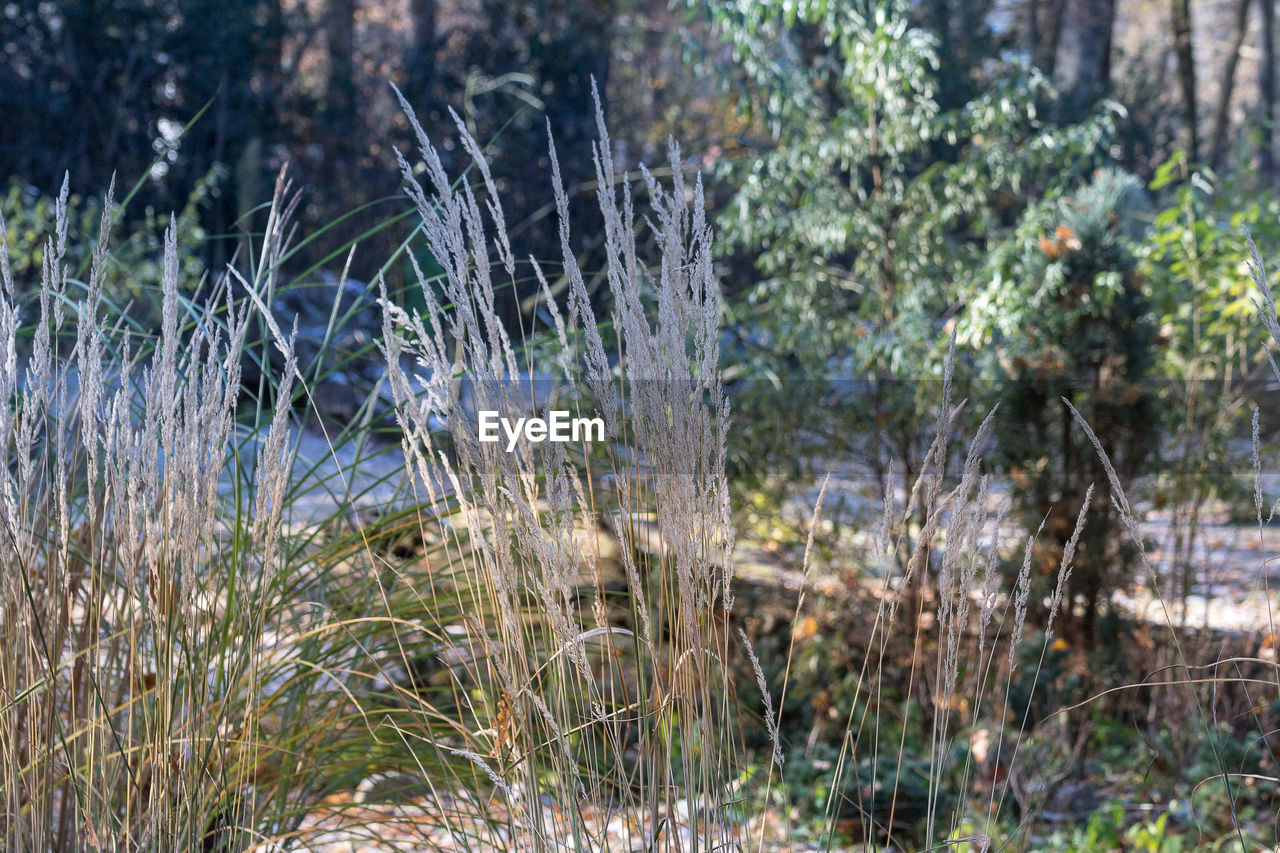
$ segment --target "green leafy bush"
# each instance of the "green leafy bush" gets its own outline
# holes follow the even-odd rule
[[[1074,425],[1070,407],[1074,406],[1104,439],[1122,487],[1132,483],[1159,442],[1153,396],[1146,382],[1155,367],[1155,326],[1139,273],[1135,246],[1142,233],[1146,198],[1136,177],[1104,170],[1074,193],[1047,200],[1030,208],[1013,234],[991,255],[982,274],[986,282],[969,304],[960,339],[981,356],[978,365],[1001,408],[1003,422],[993,460],[1010,472],[1017,508],[1029,533],[1043,526],[1048,544],[1041,564],[1052,572],[1069,542],[1088,488],[1095,488],[1066,601],[1080,598],[1083,611],[1077,623],[1072,605],[1063,612],[1067,623],[1092,640],[1098,616],[1117,587],[1128,582],[1134,570],[1133,544],[1123,540],[1110,498],[1112,485],[1089,439]]]
[[[58,198],[65,193],[65,254],[72,299],[78,301],[86,292],[92,257],[104,217],[104,198],[69,193],[69,177],[59,194],[49,194],[15,179],[0,199],[0,211],[6,224],[6,245],[13,273],[20,281],[39,276],[48,237],[56,231]],[[159,329],[162,302],[161,289],[164,234],[170,220],[149,209],[113,246],[106,266],[101,273],[102,300],[137,332],[150,336]],[[208,237],[200,224],[200,210],[221,179],[221,172],[215,171],[197,184],[183,210],[174,217],[178,236],[178,272],[183,296],[190,298],[206,274],[201,252]],[[114,201],[105,215],[114,224],[124,216],[124,205]],[[26,302],[37,297],[34,287],[21,295]]]

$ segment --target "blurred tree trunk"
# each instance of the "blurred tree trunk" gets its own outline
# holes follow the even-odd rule
[[[1056,53],[1053,68],[1053,80],[1063,96],[1063,120],[1077,121],[1085,117],[1106,92],[1110,82],[1112,42],[1116,8],[1115,0],[1063,0],[1059,11],[1060,25],[1055,35]]]
[[[1177,67],[1182,99],[1184,122],[1187,135],[1187,162],[1192,165],[1196,164],[1199,158],[1199,139],[1197,113],[1196,84],[1193,50],[1193,40],[1190,7],[1190,0],[1172,0],[1171,6],[1174,46],[1177,59]]]
[[[327,46],[326,125],[324,135],[325,171],[335,178],[347,172],[344,168],[353,150],[356,130],[355,122],[354,39],[356,0],[328,0],[325,21],[325,33]]]
[[[1214,113],[1210,158],[1210,165],[1216,169],[1221,163],[1225,152],[1231,99],[1233,94],[1236,72],[1242,46],[1247,34],[1248,16],[1251,0],[1239,0],[1236,9],[1235,25],[1234,32],[1223,73],[1223,77]]]
[[[1275,96],[1275,55],[1274,34],[1275,0],[1262,0],[1263,21],[1262,26],[1262,60],[1260,64],[1260,126],[1261,138],[1258,159],[1259,171],[1263,181],[1268,185],[1274,183],[1274,149],[1273,145]]]
[[[1056,63],[1062,20],[1067,0],[1030,0],[1030,44],[1033,63],[1047,75],[1053,77]]]
[[[996,34],[988,23],[993,17],[994,0],[929,0],[921,4],[913,17],[935,35],[937,58],[935,99],[941,112],[960,108],[974,99],[982,87],[981,70],[987,62],[997,58],[1012,45],[1004,33]],[[824,52],[829,51],[829,45],[817,45]],[[1034,2],[1029,9],[1034,10]]]
[[[412,42],[405,64],[405,85],[403,93],[417,111],[426,112],[428,105],[435,103],[436,66],[438,46],[437,39],[437,0],[411,0],[409,9],[412,31]]]

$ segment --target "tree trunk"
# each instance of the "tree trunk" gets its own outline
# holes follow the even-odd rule
[[[1054,77],[1064,14],[1068,0],[1031,0],[1030,19],[1030,33],[1032,60],[1035,66],[1051,78]]]
[[[405,65],[405,85],[404,94],[417,111],[434,102],[437,52],[437,0],[410,0],[410,14],[412,30],[412,43]]]
[[[1178,74],[1181,91],[1184,120],[1187,136],[1187,162],[1192,165],[1196,164],[1199,158],[1199,140],[1197,114],[1196,87],[1190,5],[1190,0],[1172,0],[1172,22]]]
[[[354,28],[355,24],[356,0],[329,0],[325,21],[328,61],[326,96],[327,125],[325,129],[326,169],[341,175],[355,136]]]
[[[1248,16],[1251,0],[1239,0],[1236,11],[1234,32],[1223,73],[1223,78],[1214,113],[1210,159],[1210,165],[1216,169],[1221,163],[1225,152],[1228,126],[1230,122],[1229,111],[1240,53],[1247,32]]]
[[[1060,27],[1057,36],[1057,56],[1054,66],[1054,81],[1063,96],[1063,118],[1068,121],[1077,121],[1085,117],[1104,94],[1109,86],[1111,65],[1110,58],[1116,9],[1115,0],[1064,0]]]
[[[1274,150],[1273,145],[1275,94],[1275,56],[1274,33],[1275,0],[1262,0],[1263,19],[1262,28],[1262,61],[1260,65],[1260,126],[1261,138],[1258,159],[1259,172],[1262,179],[1267,186],[1274,184]]]

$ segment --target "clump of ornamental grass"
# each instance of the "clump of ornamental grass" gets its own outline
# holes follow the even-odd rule
[[[1031,540],[1010,592],[1001,589],[1002,532],[1008,511],[982,468],[982,454],[991,444],[995,410],[985,416],[956,467],[949,460],[958,417],[965,404],[952,399],[953,340],[943,380],[937,424],[919,476],[905,485],[901,505],[892,497],[901,491],[891,476],[885,485],[886,500],[871,559],[888,568],[878,592],[879,608],[867,614],[866,653],[846,705],[837,756],[823,815],[828,846],[843,834],[886,845],[920,843],[986,850],[997,836],[1001,799],[993,785],[984,792],[985,808],[976,808],[977,797],[955,800],[953,784],[970,793],[974,779],[998,764],[1012,769],[1022,733],[1010,708],[1009,690],[1024,639],[1032,583]],[[1070,577],[1075,537],[1060,563],[1042,643],[1051,643],[1053,619],[1063,605],[1063,591]],[[904,684],[893,684],[892,664],[902,647],[911,653]],[[987,755],[986,743],[976,756],[970,741],[983,723],[996,733]],[[888,687],[903,697],[900,706],[885,700]],[[921,754],[914,746],[921,732],[927,747]],[[806,579],[813,542],[811,534],[805,557]],[[789,675],[795,643],[793,636],[786,671]],[[1084,524],[1083,513],[1076,526],[1076,538]],[[917,703],[916,696],[929,697],[928,705]],[[797,603],[797,621],[805,598]]]
[[[367,652],[405,610],[406,595],[385,596],[369,581],[375,551],[367,545],[395,523],[395,518],[321,539],[314,528],[295,533],[288,522],[298,494],[292,473],[295,452],[290,422],[294,393],[306,398],[290,336],[278,336],[282,372],[247,411],[242,408],[241,363],[267,357],[245,347],[251,325],[265,320],[254,307],[271,301],[289,232],[290,196],[281,182],[261,246],[247,275],[225,276],[198,301],[183,299],[174,227],[166,235],[161,291],[162,325],[155,339],[131,335],[124,318],[108,315],[101,290],[109,264],[110,222],[105,214],[86,282],[67,270],[65,185],[36,283],[16,281],[0,238],[0,449],[0,512],[0,846],[7,850],[160,849],[253,849],[295,833],[309,805],[336,787],[353,786],[383,763],[360,705],[386,688],[386,656]],[[34,293],[38,302],[25,318],[22,297]],[[350,501],[360,493],[320,483]],[[341,522],[349,510],[335,504],[332,513]]]
[[[527,264],[541,283],[558,350],[552,400],[531,398],[532,350],[511,339],[494,309],[495,277],[510,282],[517,273],[496,188],[479,147],[459,121],[463,149],[471,154],[478,186],[452,184],[434,147],[413,119],[429,188],[422,187],[407,159],[400,162],[428,249],[444,273],[433,281],[418,271],[427,310],[411,317],[385,298],[385,350],[408,462],[421,489],[421,522],[456,541],[462,584],[484,590],[486,606],[454,632],[454,678],[467,725],[462,737],[434,739],[426,746],[501,799],[508,825],[491,828],[490,843],[538,850],[565,843],[587,850],[605,843],[598,831],[609,819],[625,815],[623,835],[656,849],[714,849],[740,841],[740,817],[735,810],[737,703],[728,665],[741,647],[727,625],[732,606],[732,530],[724,458],[730,411],[718,368],[719,299],[700,179],[687,186],[673,146],[673,181],[666,187],[643,169],[652,235],[660,253],[651,269],[638,257],[636,205],[626,176],[619,181],[602,118],[595,159],[615,348],[607,350],[569,233],[568,204],[551,144],[552,177],[569,306],[562,312],[538,261]],[[556,405],[601,418],[606,440],[592,444],[481,442],[473,413],[490,410],[513,422],[532,408],[545,414]],[[619,537],[626,612],[620,616],[607,600],[599,534],[588,520],[608,512]],[[645,549],[637,521],[647,518],[660,533],[660,547]],[[447,451],[436,429],[436,417],[447,423]]]
[[[4,516],[0,562],[0,632],[6,652],[0,661],[0,832],[5,849],[197,847],[236,821],[236,812],[249,807],[233,793],[264,756],[256,672],[262,653],[263,597],[276,568],[283,490],[287,484],[286,407],[276,411],[255,467],[253,522],[227,530],[213,508],[223,502],[222,478],[233,443],[241,355],[250,313],[222,286],[208,301],[224,310],[184,329],[188,306],[180,302],[175,228],[171,223],[164,246],[162,329],[154,345],[108,330],[102,308],[102,285],[107,268],[110,222],[105,214],[84,289],[70,279],[66,261],[66,184],[56,208],[56,232],[45,245],[29,356],[19,368],[20,286],[11,275],[6,251],[0,248],[0,345],[6,357],[0,375],[0,444],[7,456],[0,474]],[[282,249],[274,232],[265,251],[270,255]]]
[[[1033,549],[1039,532],[1027,538],[1011,589],[1003,589],[999,569],[1002,525],[1009,512],[981,468],[982,451],[991,441],[992,412],[981,423],[950,478],[949,445],[960,407],[951,400],[951,355],[943,383],[939,419],[920,477],[907,489],[903,508],[888,500],[875,544],[880,564],[890,567],[879,592],[880,607],[870,628],[867,653],[849,705],[831,789],[844,793],[828,798],[824,815],[833,831],[842,816],[856,827],[855,836],[887,845],[937,845],[979,851],[1029,846],[1044,794],[1083,770],[1081,757],[1091,731],[1079,714],[1116,691],[1148,692],[1186,716],[1188,725],[1212,746],[1214,765],[1227,790],[1223,803],[1236,837],[1243,843],[1235,796],[1238,775],[1219,743],[1216,715],[1229,704],[1227,687],[1248,689],[1253,677],[1228,678],[1217,670],[1242,663],[1239,659],[1193,664],[1162,593],[1159,573],[1146,554],[1138,513],[1119,481],[1104,441],[1068,402],[1075,426],[1089,440],[1108,479],[1112,505],[1158,598],[1169,641],[1147,682],[1102,689],[1075,705],[1034,713],[1036,691],[1046,687],[1041,676],[1062,612],[1076,606],[1071,576],[1094,491],[1090,485],[1045,596],[1045,622],[1031,625],[1028,612],[1036,592]],[[904,685],[891,669],[895,651],[905,643],[910,656]],[[910,740],[923,729],[928,750],[914,749]],[[902,698],[895,708],[885,701],[886,687]],[[1259,716],[1259,737],[1267,737]],[[884,493],[896,494],[891,481]]]

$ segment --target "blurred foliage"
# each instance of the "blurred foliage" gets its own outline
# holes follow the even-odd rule
[[[1141,185],[1135,177],[1110,170],[1097,173],[1091,181],[1069,194],[1065,187],[1027,209],[1016,228],[995,247],[974,277],[977,284],[967,302],[964,322],[960,325],[959,342],[984,357],[975,366],[986,379],[1012,378],[1030,367],[1099,370],[1114,332],[1098,321],[1123,312],[1131,330],[1133,324],[1146,319],[1134,253],[1147,205]],[[1084,336],[1079,342],[1069,339],[1071,332]]]
[[[408,226],[381,228],[399,191],[394,149],[412,150],[411,138],[389,82],[395,83],[424,118],[433,137],[453,129],[448,107],[456,110],[491,149],[495,175],[505,183],[518,258],[541,249],[555,224],[542,208],[551,200],[546,176],[546,122],[555,126],[569,183],[590,179],[591,77],[607,92],[617,14],[636,4],[606,0],[584,4],[545,0],[517,4],[487,0],[466,8],[426,0],[392,3],[343,0],[301,4],[276,0],[123,0],[111,3],[17,0],[0,9],[0,116],[0,183],[15,178],[45,188],[69,171],[75,184],[101,191],[116,174],[122,182],[141,181],[137,202],[125,215],[139,222],[148,207],[164,213],[181,208],[197,183],[216,166],[229,176],[198,214],[211,239],[199,248],[206,265],[219,269],[235,255],[239,238],[264,226],[258,205],[270,198],[274,177],[287,162],[297,185],[306,190],[298,221],[313,239],[290,262],[296,270],[322,261],[341,266],[341,247],[352,234],[365,234],[350,274],[370,281],[408,234]],[[400,266],[387,266],[393,289],[400,287]],[[518,305],[510,291],[501,298]]]
[[[1224,181],[1207,169],[1190,169],[1183,156],[1177,155],[1159,167],[1149,188],[1168,195],[1166,207],[1156,212],[1143,242],[1143,269],[1162,327],[1165,347],[1162,368],[1167,375],[1228,382],[1253,375],[1259,355],[1251,342],[1255,314],[1254,300],[1260,297],[1245,262],[1244,228],[1259,242],[1269,243],[1280,238],[1280,205],[1273,193],[1241,192],[1233,181]]]
[[[135,333],[152,334],[160,325],[160,284],[163,267],[163,236],[171,218],[146,207],[139,224],[123,232],[117,228],[109,237],[111,250],[103,286],[103,300],[113,306],[113,314],[127,322]],[[58,196],[45,193],[30,185],[13,178],[0,200],[10,264],[15,280],[38,280],[48,235],[52,234]],[[189,298],[206,278],[201,249],[208,238],[199,216],[223,175],[216,169],[199,181],[180,212],[172,217],[178,232],[179,283]],[[102,197],[68,194],[67,264],[74,284],[69,297],[78,302],[87,283],[93,249],[99,240],[104,201]],[[123,207],[114,201],[108,215],[113,223],[119,220]],[[39,294],[32,292],[21,295],[33,302]]]
[[[284,98],[281,48],[286,16],[281,4],[266,0],[180,3],[173,0],[124,0],[108,3],[19,1],[7,4],[0,18],[0,44],[7,58],[0,66],[0,113],[8,118],[0,127],[0,180],[18,179],[46,188],[70,173],[75,184],[101,192],[116,175],[126,185],[139,181],[138,205],[127,212],[130,220],[142,220],[152,208],[162,215],[184,207],[189,196],[215,167],[237,172],[237,183],[210,197],[199,213],[203,225],[213,234],[229,232],[243,211],[269,197],[270,179],[282,160],[272,147],[295,123],[282,117],[307,105]],[[215,241],[199,247],[207,262],[219,267],[231,254]],[[183,133],[183,128],[197,115],[202,117]],[[264,145],[275,162],[262,157]]]
[[[941,110],[938,42],[932,33],[911,24],[906,4],[763,3],[750,1],[707,3],[719,34],[733,50],[732,85],[740,106],[766,134],[750,156],[724,167],[724,176],[738,187],[720,220],[728,246],[751,255],[761,275],[741,316],[772,354],[792,358],[818,373],[915,378],[938,371],[941,320],[956,309],[956,283],[981,263],[985,243],[1043,187],[1055,185],[1091,168],[1110,133],[1110,114],[1070,128],[1058,128],[1040,118],[1040,105],[1052,95],[1041,73],[1015,61],[1000,66],[973,99],[950,110]]]
[[[1255,404],[1270,408],[1262,389],[1268,374],[1252,328],[1256,322],[1254,300],[1261,297],[1246,265],[1245,228],[1266,245],[1280,240],[1280,204],[1273,193],[1242,186],[1238,179],[1221,178],[1206,168],[1191,169],[1180,154],[1159,166],[1149,188],[1165,199],[1142,243],[1141,266],[1160,328],[1156,391],[1160,397],[1166,463],[1153,472],[1155,505],[1169,508],[1172,521],[1171,559],[1180,598],[1190,592],[1197,579],[1191,552],[1202,531],[1204,508],[1223,500],[1234,517],[1254,519],[1251,477],[1239,475],[1238,454],[1232,451],[1231,442],[1248,434],[1250,414]]]
[[[718,176],[735,189],[719,218],[731,267],[755,267],[728,285],[738,294],[732,303],[730,356],[743,379],[736,391],[740,418],[737,482],[747,489],[773,489],[764,514],[775,510],[787,481],[766,477],[781,467],[795,478],[833,458],[856,458],[869,469],[882,501],[888,476],[911,483],[922,470],[950,332],[989,266],[989,256],[1018,224],[1024,211],[1075,183],[1106,161],[1117,112],[1107,104],[1080,124],[1058,125],[1048,117],[1056,96],[1042,71],[1003,51],[1000,39],[978,40],[965,46],[968,71],[957,85],[956,35],[927,28],[909,3],[725,2],[700,3],[734,60],[722,70],[725,85],[741,114],[758,133],[738,158],[722,163]],[[956,400],[967,396],[974,354],[961,351]],[[971,405],[965,417],[984,414]]]
[[[1129,174],[1105,169],[1069,195],[1063,193],[1030,207],[1013,233],[990,254],[961,327],[963,339],[976,355],[975,367],[992,382],[993,400],[1002,404],[999,437],[990,459],[1009,473],[1013,486],[1013,503],[1031,533],[1043,524],[1044,534],[1036,568],[1054,577],[1090,486],[1094,490],[1074,564],[1067,601],[1076,593],[1083,597],[1084,612],[1077,627],[1092,640],[1098,612],[1115,588],[1131,581],[1134,545],[1119,535],[1122,523],[1111,501],[1113,487],[1093,445],[1072,418],[1070,402],[1102,439],[1124,489],[1142,472],[1157,439],[1155,399],[1146,381],[1155,367],[1155,326],[1139,272],[1136,249],[1148,204],[1140,182]],[[1069,606],[1062,616],[1070,626],[1076,618]]]
[[[690,4],[708,19],[733,61],[722,65],[721,81],[745,125],[735,157],[720,162],[717,177],[734,192],[720,216],[731,277],[729,356],[741,421],[734,457],[736,480],[756,521],[776,514],[792,482],[826,468],[831,458],[859,458],[884,499],[886,476],[911,481],[920,471],[949,332],[958,334],[957,398],[969,397],[972,418],[1003,402],[1000,449],[992,464],[1012,473],[1030,532],[1047,516],[1048,547],[1036,553],[1046,575],[1055,570],[1087,487],[1097,484],[1072,589],[1085,607],[1076,627],[1091,632],[1112,591],[1133,580],[1133,547],[1118,537],[1105,470],[1059,397],[1069,398],[1104,439],[1125,487],[1135,482],[1162,441],[1182,441],[1181,458],[1217,467],[1241,412],[1239,380],[1255,370],[1245,329],[1253,309],[1237,233],[1225,223],[1270,220],[1265,193],[1239,211],[1213,207],[1206,176],[1174,160],[1159,170],[1147,196],[1141,179],[1111,166],[1132,118],[1110,101],[1077,125],[1056,122],[1058,97],[1041,71],[1009,52],[1006,37],[978,28],[968,42],[956,32],[952,15],[901,3],[765,2],[725,0]],[[1177,479],[1171,467],[1161,472],[1156,500],[1188,508],[1232,490],[1204,487],[1203,469]],[[1178,521],[1176,551],[1189,553],[1198,526],[1195,518]],[[1198,453],[1188,442],[1195,436],[1219,455]]]

